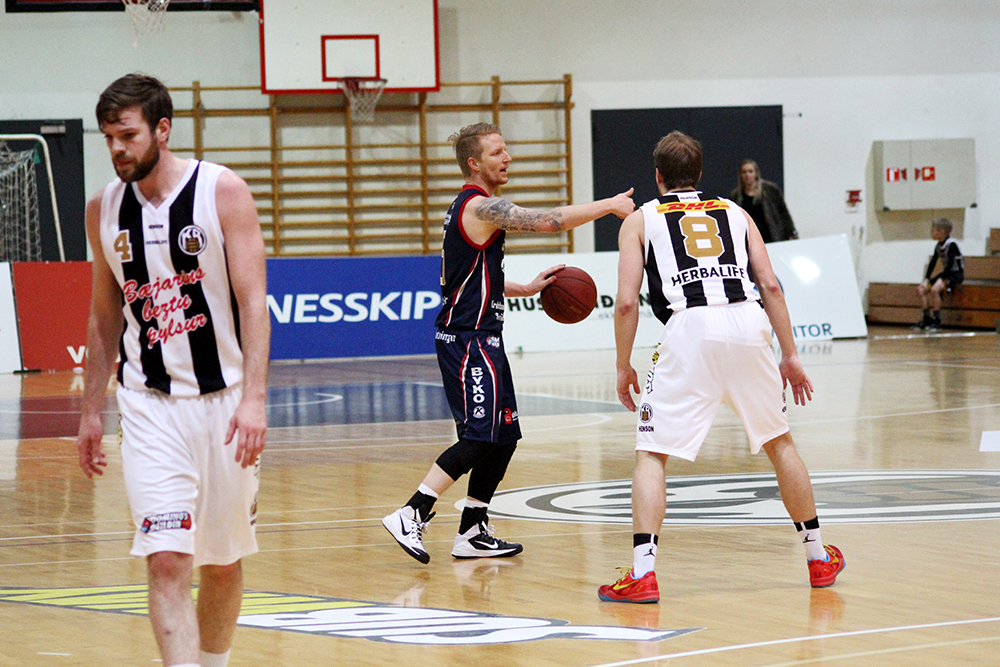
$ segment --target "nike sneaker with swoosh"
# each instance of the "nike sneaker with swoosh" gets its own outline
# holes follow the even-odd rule
[[[828,556],[828,560],[812,560],[808,561],[808,565],[811,585],[814,588],[823,588],[833,585],[839,573],[843,571],[846,567],[846,561],[841,551],[836,547],[832,545],[823,545]]]
[[[508,542],[495,537],[493,533],[493,528],[485,523],[480,523],[473,526],[464,533],[459,533],[455,539],[452,554],[455,558],[476,558],[507,557],[521,553],[523,549],[522,545],[518,543]]]
[[[620,579],[613,584],[600,586],[598,592],[599,598],[603,601],[635,603],[655,603],[659,601],[658,586],[654,571],[649,572],[639,579],[633,579],[631,568],[619,568],[623,573]]]
[[[436,512],[431,512],[425,519],[421,519],[417,510],[409,506],[405,506],[382,519],[383,525],[405,552],[423,564],[429,563],[430,557],[428,553],[423,547],[422,538],[429,522]]]

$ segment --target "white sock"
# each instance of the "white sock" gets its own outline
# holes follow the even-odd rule
[[[224,653],[218,654],[208,653],[204,651],[200,651],[200,667],[227,667],[228,662],[230,657],[231,649]]]
[[[436,499],[440,497],[434,490],[422,483],[417,487],[419,492],[432,497]]]
[[[825,561],[830,558],[824,548],[819,527],[811,529],[809,528],[800,529],[799,534],[805,548],[807,560],[821,560]]]
[[[634,579],[639,579],[649,572],[654,570],[657,550],[657,543],[649,542],[634,547],[633,552],[633,570],[632,575]]]

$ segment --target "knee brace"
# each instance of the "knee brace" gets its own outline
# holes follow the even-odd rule
[[[470,476],[467,495],[488,504],[491,500],[495,492],[505,475],[507,468],[516,448],[516,442],[495,446],[488,456],[483,459],[480,464],[474,467]]]
[[[461,439],[440,455],[436,461],[437,465],[454,480],[458,480],[463,475],[470,471],[474,466],[487,456],[496,445],[489,442],[465,440]]]

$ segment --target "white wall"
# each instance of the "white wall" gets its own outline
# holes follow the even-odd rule
[[[919,212],[887,234],[873,211],[845,212],[846,189],[862,189],[867,204],[871,198],[868,166],[871,143],[876,140],[972,137],[976,142],[978,208],[946,212],[960,219],[961,244],[966,254],[983,254],[989,226],[1000,226],[1000,196],[989,185],[1000,180],[1000,12],[992,0],[758,0],[749,3],[726,0],[506,0],[439,0],[441,71],[443,80],[481,80],[497,73],[504,79],[574,77],[574,170],[577,201],[591,197],[591,163],[589,119],[591,109],[782,104],[784,108],[785,190],[789,206],[803,237],[846,233],[853,239],[862,285],[871,280],[916,281],[932,245],[927,226],[934,212]],[[169,13],[165,34],[141,38],[136,49],[127,17],[119,13],[0,14],[0,118],[83,117],[86,128],[97,130],[91,114],[98,94],[109,81],[128,71],[147,71],[178,87],[199,79],[204,85],[259,84],[259,39],[255,13]],[[113,176],[99,134],[86,141],[87,189],[92,192]],[[577,235],[581,251],[593,248],[585,233]]]

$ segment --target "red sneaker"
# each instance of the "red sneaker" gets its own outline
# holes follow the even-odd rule
[[[604,601],[636,603],[655,603],[659,601],[659,595],[655,572],[651,571],[639,579],[632,578],[632,569],[619,568],[623,573],[622,577],[614,584],[600,586],[598,593],[600,599]]]
[[[811,584],[812,588],[822,588],[834,585],[837,575],[844,570],[846,566],[846,562],[842,553],[837,547],[830,545],[823,545],[829,557],[829,561],[817,560],[808,561],[808,565]]]

